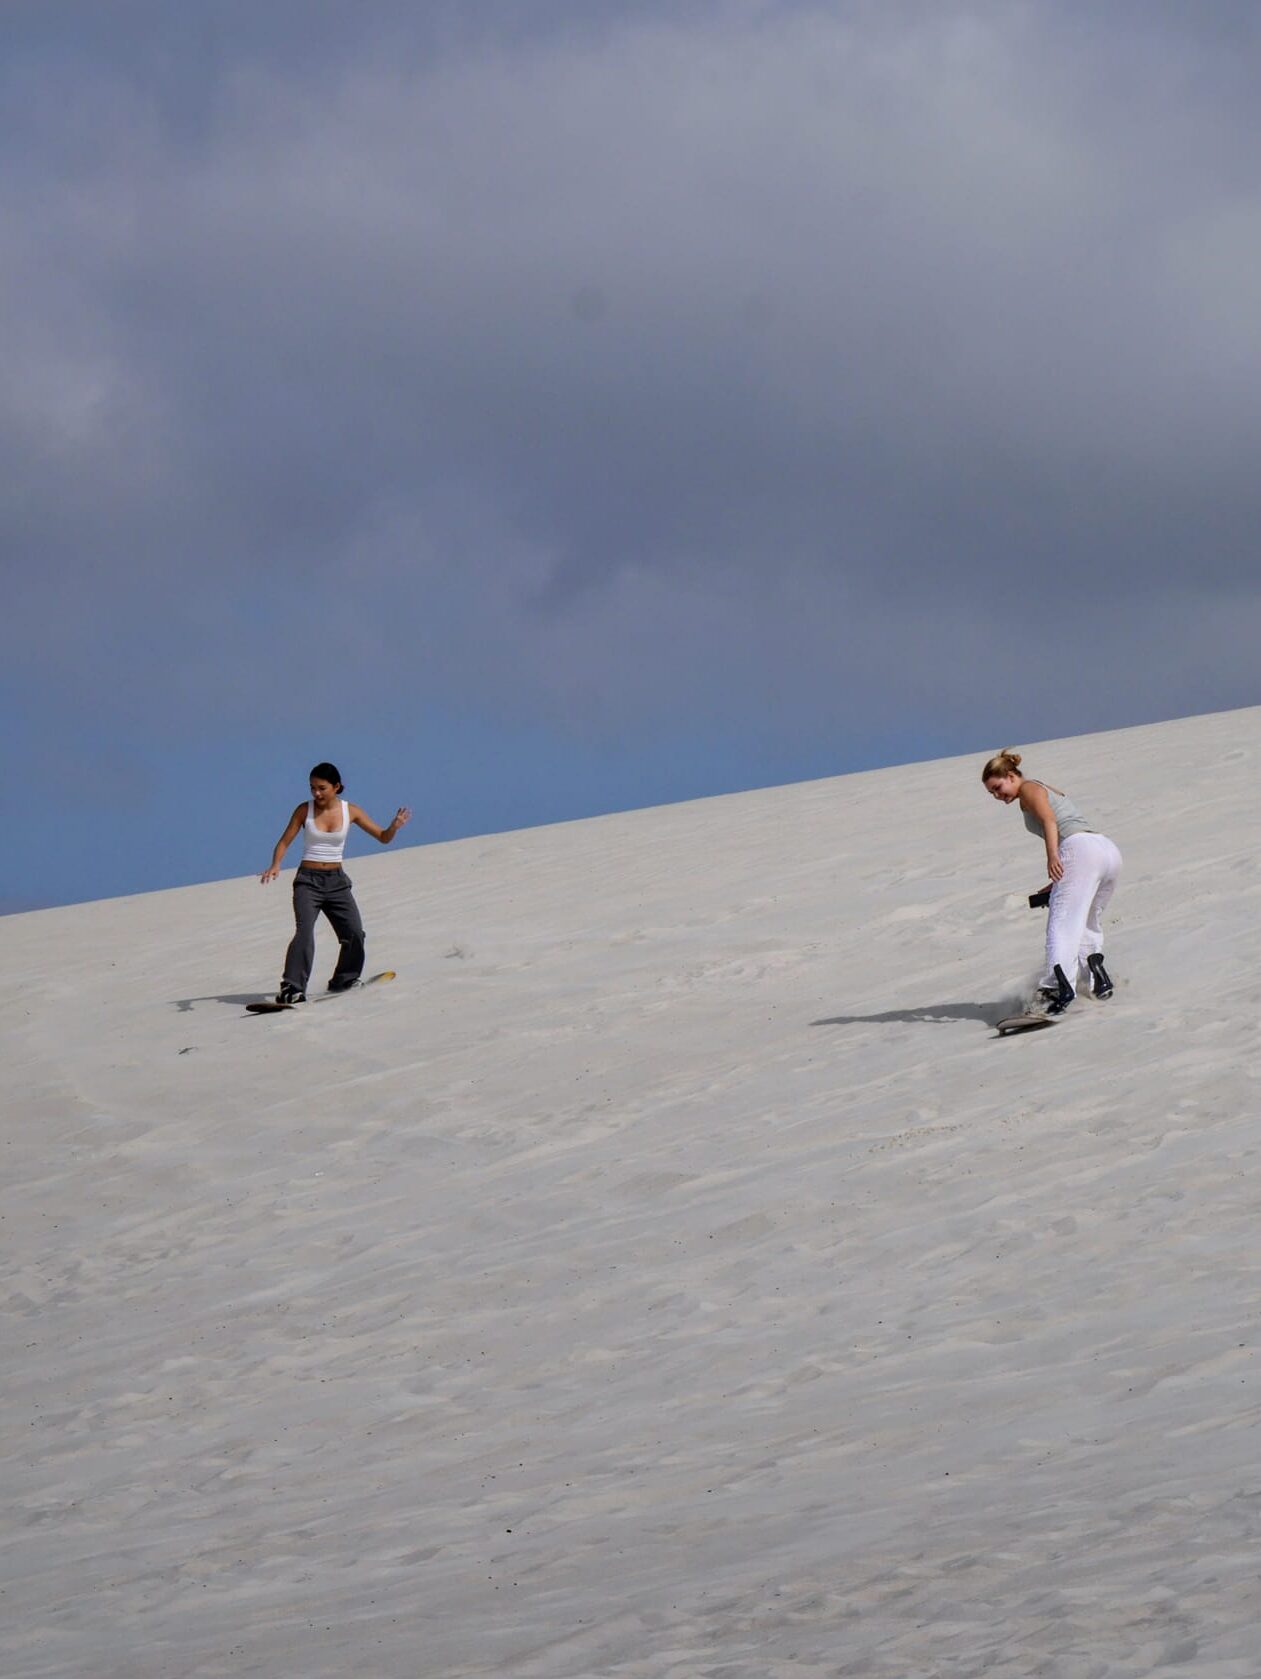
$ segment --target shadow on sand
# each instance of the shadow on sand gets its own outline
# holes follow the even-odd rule
[[[878,1023],[921,1023],[936,1024],[964,1020],[975,1020],[994,1027],[1001,1018],[1013,1011],[1011,1005],[1006,1003],[947,1002],[938,1004],[862,1015],[841,1015],[813,1021],[812,1026],[843,1026]]]
[[[208,1003],[212,1002],[228,1005],[243,1006],[250,1003],[272,1000],[275,994],[274,990],[270,992],[210,995],[172,1001],[179,1012],[191,1012],[197,1003]]]

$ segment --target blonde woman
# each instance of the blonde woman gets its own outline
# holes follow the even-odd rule
[[[984,787],[998,802],[1020,804],[1026,828],[1044,843],[1049,877],[1049,904],[1046,943],[1046,969],[1038,990],[1047,1014],[1059,1015],[1071,1004],[1083,983],[1098,1000],[1110,996],[1114,988],[1103,961],[1102,915],[1112,897],[1123,861],[1115,843],[1092,828],[1069,796],[1061,790],[1020,773],[1021,755],[1009,748],[992,757],[981,771]]]

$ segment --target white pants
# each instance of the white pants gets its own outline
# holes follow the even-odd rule
[[[1123,861],[1116,845],[1101,833],[1080,832],[1062,840],[1059,849],[1064,875],[1054,886],[1050,898],[1046,939],[1046,972],[1042,984],[1056,987],[1054,968],[1058,964],[1075,990],[1090,989],[1086,957],[1102,951],[1102,916],[1114,892]]]

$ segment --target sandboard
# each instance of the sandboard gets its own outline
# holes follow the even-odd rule
[[[273,1000],[253,1002],[245,1004],[247,1012],[255,1014],[266,1014],[292,1011],[306,1008],[314,1004],[335,1000],[367,986],[392,980],[397,976],[394,970],[385,970],[374,975],[355,986],[343,991],[330,992],[308,999],[308,1003],[283,1003]]]
[[[1039,1029],[1057,1024],[1059,1017],[1042,1014],[1028,1014],[1012,1015],[996,1022],[996,1029],[1000,1037],[1014,1033]]]

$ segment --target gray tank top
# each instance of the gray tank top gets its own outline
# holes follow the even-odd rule
[[[1096,831],[1083,817],[1073,801],[1065,794],[1058,792],[1034,778],[1027,778],[1043,788],[1057,825],[1060,841],[1076,833]],[[1022,811],[1025,826],[1032,833],[1041,839],[1045,837],[1042,823],[1033,811]]]

